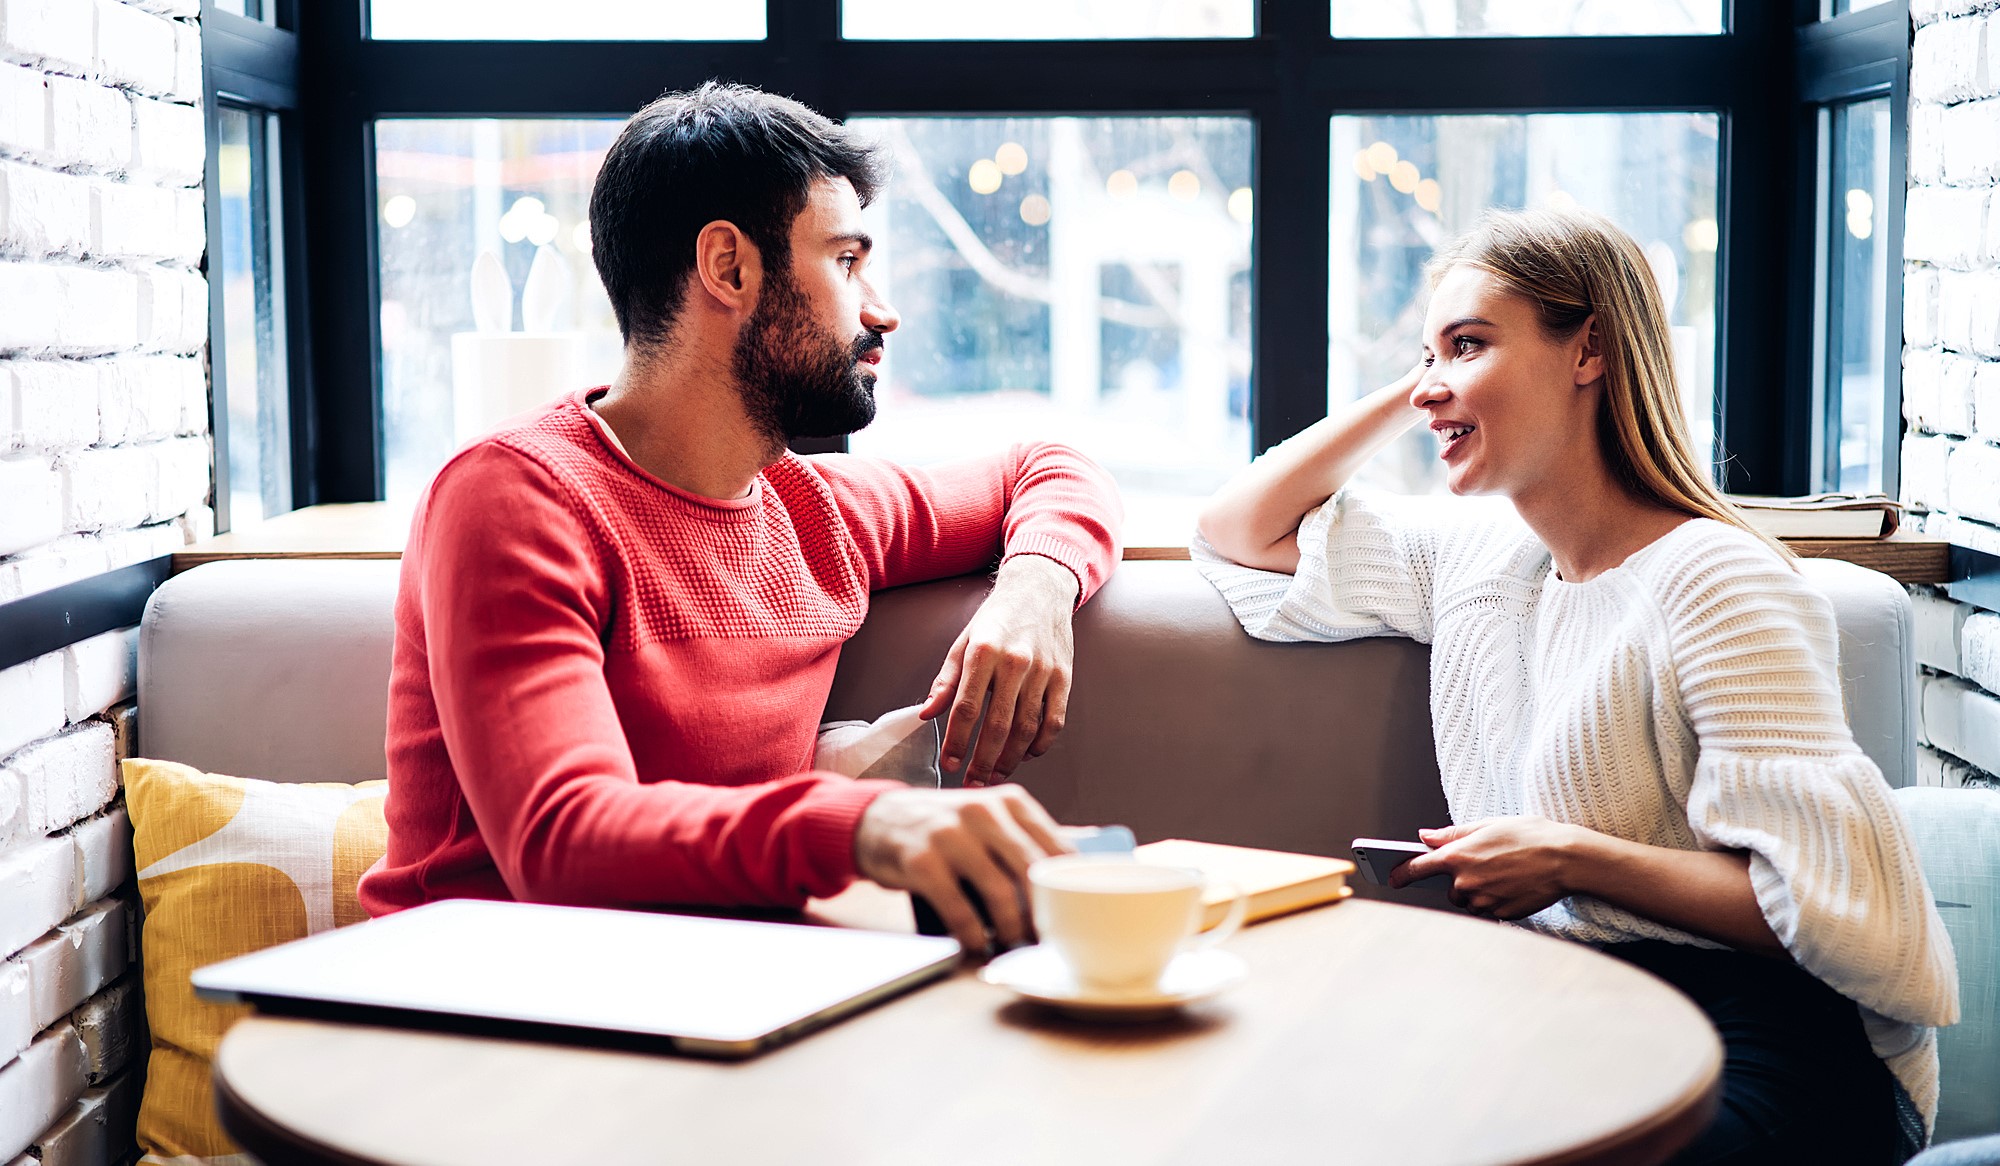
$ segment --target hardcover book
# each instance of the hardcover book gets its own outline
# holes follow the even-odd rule
[[[1901,504],[1882,494],[1830,493],[1795,497],[1732,495],[1728,497],[1757,529],[1775,538],[1887,538],[1899,528]]]
[[[1354,863],[1336,858],[1185,840],[1162,840],[1137,847],[1135,857],[1145,861],[1200,870],[1204,875],[1233,884],[1249,897],[1246,924],[1343,899],[1353,893],[1346,880],[1355,869]],[[1228,887],[1213,884],[1204,892],[1204,929],[1220,923],[1232,898]]]

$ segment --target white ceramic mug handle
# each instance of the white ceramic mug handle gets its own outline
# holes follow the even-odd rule
[[[1214,948],[1231,937],[1240,929],[1247,915],[1248,897],[1236,884],[1224,879],[1210,879],[1207,886],[1224,888],[1233,896],[1229,907],[1223,919],[1212,929],[1193,938],[1185,949],[1191,952],[1202,952]]]

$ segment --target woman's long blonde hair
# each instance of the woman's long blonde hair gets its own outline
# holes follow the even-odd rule
[[[1655,278],[1640,248],[1623,230],[1604,218],[1581,210],[1488,211],[1472,229],[1440,250],[1428,264],[1431,288],[1454,266],[1469,265],[1485,270],[1534,305],[1545,336],[1569,341],[1593,314],[1605,374],[1597,421],[1599,443],[1617,481],[1635,497],[1681,513],[1727,523],[1757,536],[1788,559],[1790,551],[1755,529],[1712,483],[1701,460],[1694,456],[1673,364],[1667,315]]]

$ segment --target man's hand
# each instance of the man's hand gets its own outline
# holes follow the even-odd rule
[[[1012,947],[1034,938],[1024,892],[1027,867],[1039,858],[1072,850],[1059,836],[1057,824],[1033,798],[1019,787],[1005,786],[984,790],[893,790],[879,795],[863,814],[855,835],[856,868],[862,876],[888,888],[908,890],[925,897],[966,952],[983,953],[988,945],[984,925],[960,887],[961,880],[971,883],[983,900],[1000,944]]]
[[[1433,830],[1419,830],[1420,839],[1434,850],[1414,857],[1391,873],[1390,884],[1398,888],[1438,873],[1452,879],[1451,902],[1476,914],[1510,921],[1538,913],[1574,892],[1572,875],[1577,853],[1592,831],[1538,817],[1503,817]]]
[[[1024,554],[1005,561],[997,575],[994,589],[952,647],[920,713],[927,720],[951,710],[941,744],[940,766],[947,773],[958,769],[977,729],[977,745],[964,774],[965,785],[976,786],[1009,777],[1024,757],[1045,753],[1063,727],[1070,689],[1074,652],[1071,618],[1080,585],[1070,570],[1042,555]]]

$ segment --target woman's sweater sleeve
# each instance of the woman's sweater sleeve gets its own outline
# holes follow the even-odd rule
[[[1488,502],[1442,497],[1393,495],[1348,487],[1305,515],[1296,534],[1301,560],[1291,575],[1244,567],[1227,560],[1197,534],[1190,551],[1204,575],[1221,593],[1246,631],[1255,638],[1281,642],[1336,642],[1373,636],[1402,635],[1428,644],[1432,637],[1433,602],[1440,590],[1440,575],[1483,561],[1493,527],[1519,523],[1510,513],[1500,515]]]
[[[1672,573],[1664,609],[1680,697],[1699,747],[1688,806],[1689,823],[1705,846],[1750,852],[1752,886],[1766,920],[1787,951],[1808,971],[1872,1012],[1911,1025],[1949,1025],[1959,1014],[1955,956],[1924,879],[1908,826],[1877,766],[1856,746],[1840,706],[1835,627],[1829,606],[1798,574],[1747,535],[1707,541]]]

